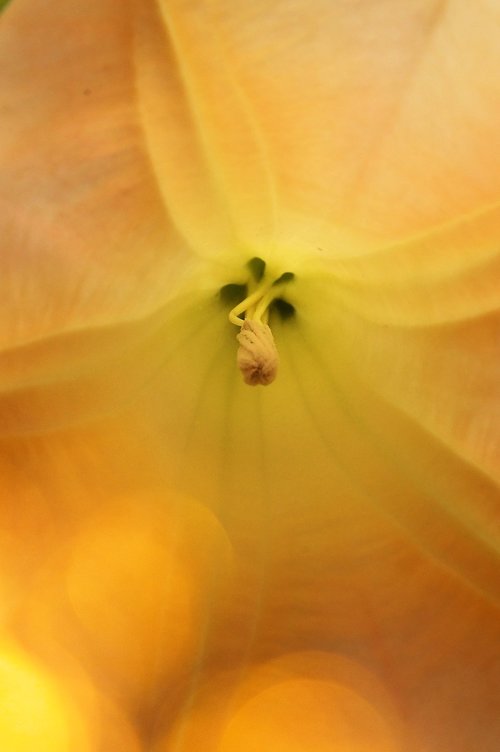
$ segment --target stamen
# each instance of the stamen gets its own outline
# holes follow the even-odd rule
[[[250,291],[246,298],[232,308],[229,314],[229,320],[234,324],[242,328],[237,337],[239,344],[237,355],[237,363],[246,384],[254,386],[259,384],[264,385],[270,384],[276,377],[279,359],[272,332],[268,324],[270,307],[277,299],[281,300],[280,296],[282,285],[294,279],[293,273],[286,272],[277,278],[269,278],[265,273],[265,263],[260,259],[256,258],[251,260],[248,265],[253,277],[248,284]],[[251,267],[252,262],[260,262],[258,268],[256,263]]]
[[[245,319],[240,318],[240,314],[247,313],[246,318],[250,317],[255,318],[254,311],[255,306],[272,286],[272,282],[267,281],[263,281],[253,292],[231,310],[229,314],[229,319],[234,325],[242,326],[245,320]]]

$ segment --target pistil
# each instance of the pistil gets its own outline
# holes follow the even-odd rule
[[[254,290],[251,281],[249,295],[229,312],[229,321],[242,329],[237,336],[239,345],[237,355],[237,363],[246,384],[253,386],[271,384],[276,377],[279,361],[279,357],[271,329],[268,323],[270,306],[279,296],[281,284],[293,278],[292,274],[286,273],[275,279],[263,277],[257,284],[253,282]]]

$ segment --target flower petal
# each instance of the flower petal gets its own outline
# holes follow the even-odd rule
[[[254,245],[324,247],[331,254],[344,254],[340,229],[366,240],[411,234],[499,200],[499,133],[500,52],[497,45],[499,10],[491,3],[473,7],[457,1],[425,0],[347,3],[318,0],[312,3],[258,0],[250,5],[226,0],[158,1],[158,16],[138,2],[140,37],[137,80],[147,141],[164,194],[186,232],[193,215],[180,202],[198,179],[191,166],[182,180],[180,197],[174,197],[178,179],[174,167],[197,149],[198,165],[208,164],[212,180],[229,211],[237,236]],[[179,136],[175,121],[179,117],[188,124],[185,135]],[[172,58],[177,62],[180,81],[171,82]],[[192,191],[199,206],[201,184]],[[184,98],[175,92],[182,83]],[[193,238],[200,232],[192,227]]]
[[[132,61],[130,19],[117,0],[43,3],[19,1],[6,8],[0,31],[0,85],[2,93],[2,115],[0,199],[0,219],[3,250],[0,259],[0,348],[10,347],[61,332],[137,318],[153,310],[169,297],[179,273],[179,259],[189,256],[162,203],[144,144],[136,106]]]

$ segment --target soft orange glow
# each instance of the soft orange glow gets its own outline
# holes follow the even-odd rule
[[[121,688],[135,697],[146,699],[168,677],[172,680],[179,670],[189,664],[199,636],[200,611],[211,577],[228,574],[228,547],[223,533],[209,512],[185,499],[178,500],[175,516],[159,503],[153,504],[143,497],[106,508],[92,517],[75,542],[67,575],[69,597],[76,614],[89,636],[89,647],[99,666],[105,668]]]
[[[0,748],[6,752],[30,752],[46,750],[52,752],[93,752],[85,727],[66,696],[64,686],[58,684],[56,678],[52,677],[31,657],[14,644],[3,640],[0,645]]]
[[[300,679],[286,681],[266,689],[239,708],[230,721],[221,739],[220,752],[253,752],[261,749],[272,748],[274,752],[339,752],[396,752],[401,749],[394,740],[394,734],[389,724],[364,699],[348,689],[337,684]]]
[[[155,752],[195,752],[202,748],[208,752],[249,752],[271,749],[281,752],[396,752],[408,752],[391,698],[377,678],[361,665],[331,653],[308,652],[286,654],[275,660],[255,666],[242,677],[226,672],[213,676],[202,689],[193,709],[170,734],[166,735],[155,748]]]
[[[117,697],[135,712],[147,711],[163,698],[170,685],[190,670],[203,635],[208,596],[212,617],[232,575],[231,548],[227,537],[211,512],[188,498],[163,492],[101,499],[99,508],[93,507],[79,520],[70,536],[71,544],[56,547],[38,573],[32,588],[17,607],[17,624],[26,642],[51,660],[64,647],[86,667],[96,688]]]

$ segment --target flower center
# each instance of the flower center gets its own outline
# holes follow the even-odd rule
[[[237,362],[245,383],[252,386],[271,384],[277,373],[279,358],[273,335],[269,323],[270,315],[275,311],[283,318],[287,318],[294,314],[295,308],[282,297],[284,289],[294,278],[293,272],[285,272],[278,276],[270,274],[266,271],[266,263],[256,256],[248,262],[249,278],[248,283],[243,285],[227,285],[220,291],[223,297],[230,292],[238,297],[239,301],[229,312],[229,321],[240,328],[237,338],[238,343]]]

